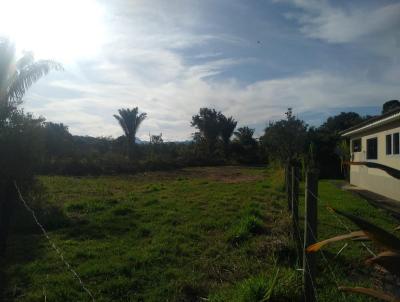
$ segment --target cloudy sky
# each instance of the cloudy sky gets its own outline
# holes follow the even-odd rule
[[[118,137],[122,132],[112,115],[120,108],[137,106],[149,114],[139,133],[140,138],[148,139],[148,134],[162,133],[166,140],[185,140],[191,137],[190,118],[201,107],[213,107],[235,117],[241,125],[250,125],[260,133],[268,121],[282,118],[287,107],[293,107],[295,113],[312,125],[317,125],[330,115],[350,110],[365,114],[378,114],[383,101],[400,98],[400,2],[380,0],[373,1],[255,0],[96,0],[2,0],[0,6],[0,28],[8,30],[8,34],[14,37],[19,47],[33,49],[38,58],[44,57],[59,60],[64,64],[65,71],[51,74],[34,86],[25,98],[26,109],[52,121],[66,123],[74,134]]]

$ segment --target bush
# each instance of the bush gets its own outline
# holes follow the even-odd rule
[[[35,213],[39,221],[46,230],[52,230],[68,226],[70,223],[62,206],[49,201],[44,188],[37,180],[30,185],[29,191],[26,191],[24,199],[28,205]],[[18,200],[15,205],[15,218],[11,227],[16,231],[21,232],[40,232],[39,228],[36,224],[32,215],[25,207],[22,202]]]

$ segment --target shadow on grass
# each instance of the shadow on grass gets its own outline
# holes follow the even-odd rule
[[[9,239],[5,257],[0,260],[0,301],[8,301],[9,298],[14,298],[14,293],[10,292],[5,292],[6,288],[13,288],[9,284],[10,280],[9,279],[11,276],[7,274],[7,270],[9,266],[16,265],[22,265],[30,262],[39,257],[40,245],[38,238],[41,235],[32,235],[31,234],[25,235],[12,233]],[[22,282],[29,281],[25,280],[22,273],[18,278],[22,278]]]
[[[40,250],[43,234],[40,226],[38,225],[33,216],[22,204],[17,202],[14,209],[14,215],[12,216],[9,237],[7,243],[7,247],[5,255],[0,261],[0,301],[6,301],[11,300],[16,296],[15,287],[13,292],[6,292],[6,289],[13,288],[9,283],[13,273],[8,271],[9,267],[20,267],[24,264],[31,262],[40,257]],[[70,223],[62,208],[55,205],[38,202],[34,200],[28,205],[33,209],[37,218],[46,231],[58,229],[68,226]],[[30,283],[24,273],[18,273],[19,281],[23,283]],[[48,244],[47,240],[45,243]]]

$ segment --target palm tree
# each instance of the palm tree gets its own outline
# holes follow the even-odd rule
[[[127,140],[127,148],[128,156],[131,158],[133,154],[132,152],[136,142],[136,134],[142,122],[146,119],[147,115],[146,113],[138,113],[138,107],[136,107],[132,109],[127,108],[118,110],[119,115],[113,115],[118,121],[124,133]]]
[[[225,155],[226,156],[228,156],[229,150],[230,139],[236,127],[237,123],[237,121],[232,117],[227,118],[226,116],[221,113],[218,118],[219,122],[220,132],[220,137],[222,142]]]
[[[0,37],[0,140],[7,142],[7,146],[0,159],[0,165],[2,168],[2,173],[0,183],[0,257],[4,254],[8,235],[10,227],[13,205],[18,197],[14,187],[13,181],[27,178],[32,175],[33,171],[31,167],[35,157],[19,158],[19,166],[11,164],[8,159],[15,157],[22,148],[30,148],[26,145],[15,142],[24,142],[25,133],[20,128],[20,122],[24,123],[31,122],[36,128],[38,121],[29,116],[17,111],[17,107],[22,101],[23,97],[30,86],[51,70],[61,70],[62,66],[56,62],[47,60],[35,61],[32,53],[27,52],[17,61],[15,46],[9,39]],[[29,150],[30,155],[34,154],[33,150]],[[17,119],[18,131],[15,124]],[[33,127],[26,126],[28,130]],[[2,131],[6,129],[10,131]]]
[[[41,60],[35,61],[32,52],[25,52],[20,59],[16,60],[16,53],[15,46],[8,38],[0,38],[0,121],[2,121],[6,113],[10,110],[10,106],[14,106],[19,103],[29,87],[35,82],[45,75],[51,70],[63,70],[61,63],[49,60]]]
[[[252,145],[256,143],[255,138],[254,140],[253,136],[255,129],[250,128],[246,126],[236,129],[238,130],[234,132],[235,138],[240,144],[245,145]]]

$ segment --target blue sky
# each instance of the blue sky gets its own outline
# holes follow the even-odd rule
[[[81,0],[79,3],[87,2],[87,17],[96,8],[100,12],[96,18],[89,17],[73,28],[76,32],[65,31],[66,38],[58,41],[60,45],[67,40],[75,55],[65,59],[54,54],[54,58],[63,61],[66,70],[61,73],[54,73],[39,82],[27,95],[25,104],[28,110],[45,117],[49,120],[68,124],[72,133],[99,136],[118,136],[123,133],[112,116],[119,108],[137,106],[149,115],[139,132],[141,139],[147,139],[149,134],[163,133],[165,140],[186,140],[194,130],[190,126],[190,118],[201,106],[213,107],[235,117],[241,125],[256,127],[258,135],[269,121],[282,118],[287,107],[292,107],[295,113],[312,125],[317,125],[330,115],[350,110],[365,114],[378,114],[384,101],[400,98],[400,1],[386,1],[240,0],[180,0],[121,0],[109,1]],[[90,43],[100,27],[101,39],[94,44]],[[65,5],[80,6],[77,1],[70,1]],[[66,20],[74,21],[74,9]],[[81,50],[92,49],[96,51],[80,54]],[[81,39],[74,43],[74,35]]]

